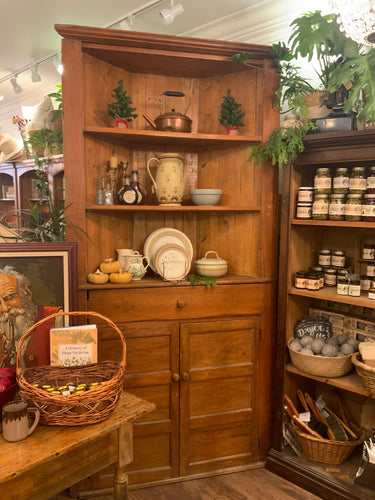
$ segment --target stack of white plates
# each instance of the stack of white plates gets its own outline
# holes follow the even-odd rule
[[[151,269],[162,277],[168,281],[175,281],[182,280],[189,273],[193,256],[193,249],[190,239],[182,232],[172,228],[161,228],[152,232],[147,238],[144,245],[144,255],[148,257]]]

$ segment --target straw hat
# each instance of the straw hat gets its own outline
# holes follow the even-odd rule
[[[19,160],[22,156],[22,152],[17,142],[12,135],[8,134],[0,134],[0,163],[8,162],[13,161]]]

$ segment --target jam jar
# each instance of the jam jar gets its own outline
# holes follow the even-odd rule
[[[315,266],[314,268],[313,266],[311,270],[317,274],[319,278],[320,282],[319,284],[319,288],[323,288],[324,286],[324,277],[323,268],[319,266]]]
[[[334,193],[330,195],[329,214],[329,220],[340,221],[346,220],[345,219],[346,194],[341,194]]]
[[[367,193],[371,194],[375,193],[375,166],[372,166],[369,171],[367,178]]]
[[[360,278],[360,285],[361,291],[369,291],[371,287],[372,280],[371,277],[365,275],[361,275]]]
[[[349,282],[348,293],[349,296],[358,297],[361,295],[360,279],[359,278],[357,275],[352,275],[352,276]]]
[[[337,273],[335,269],[329,268],[328,269],[324,269],[324,285],[327,286],[336,286],[337,282]]]
[[[337,294],[342,295],[348,295],[349,291],[349,281],[347,277],[338,277],[337,280]]]
[[[307,273],[306,280],[306,288],[309,290],[315,290],[315,291],[320,289],[320,277],[318,273],[311,271]]]
[[[297,203],[297,207],[296,216],[297,219],[311,219],[312,217],[312,203]]]
[[[345,252],[341,250],[334,250],[333,252],[332,250],[331,264],[333,268],[338,269],[343,269],[345,266]]]
[[[331,190],[331,181],[332,183],[331,177],[330,170],[331,169],[323,167],[325,168],[318,168],[315,175],[314,180],[314,184],[315,192],[318,193],[322,193],[329,194]]]
[[[365,260],[374,260],[375,258],[375,245],[371,244],[364,244],[362,251],[362,259]]]
[[[304,270],[300,270],[302,271],[297,271],[295,274],[294,286],[299,289],[305,289],[306,287],[306,282],[308,271]]]
[[[298,193],[298,203],[311,203],[313,202],[313,198],[314,188],[310,187],[300,187]]]
[[[362,205],[362,220],[365,222],[375,222],[375,193],[373,194],[365,194],[363,198]]]
[[[331,250],[329,249],[321,249],[319,253],[318,262],[319,266],[323,267],[324,268],[329,268],[331,265]]]
[[[349,170],[345,167],[339,167],[336,171],[333,180],[333,192],[336,193],[344,194],[348,193],[349,189],[349,183],[350,179],[348,171]]]
[[[355,194],[364,194],[366,190],[367,186],[367,182],[366,173],[365,167],[354,167],[350,176],[349,189],[350,193]]]
[[[347,195],[347,200],[345,206],[345,220],[348,221],[357,222],[362,220],[362,194],[353,194],[351,193]]]
[[[315,220],[327,220],[328,218],[329,206],[328,196],[330,195],[323,193],[316,193],[314,197],[314,201],[312,207],[312,218]]]

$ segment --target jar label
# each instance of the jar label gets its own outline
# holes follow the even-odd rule
[[[370,288],[371,284],[371,280],[367,279],[361,279],[360,282],[360,286],[361,290],[366,291],[368,291]]]
[[[297,218],[310,219],[312,216],[312,207],[311,205],[309,206],[297,206]]]
[[[319,266],[329,266],[331,263],[331,256],[329,255],[319,255],[319,259],[318,260]]]
[[[344,267],[345,265],[345,256],[338,256],[332,255],[332,259],[331,260],[332,266],[339,267]]]
[[[134,202],[136,198],[136,194],[135,191],[131,190],[128,190],[124,192],[123,197],[125,202],[129,204],[135,203]]]
[[[337,283],[337,294],[342,295],[348,295],[348,284]]]
[[[362,205],[362,215],[367,217],[370,216],[375,216],[375,205]]]
[[[329,215],[345,215],[345,204],[343,204],[331,203],[329,206]]]
[[[302,289],[306,288],[306,283],[305,278],[296,277],[295,280],[295,287],[298,288]]]
[[[360,296],[360,290],[361,292],[360,285],[356,285],[350,284],[349,287],[349,291],[348,291],[349,296],[353,296],[356,297]]]
[[[362,257],[363,259],[368,260],[373,260],[375,257],[375,249],[371,248],[363,248]]]
[[[367,276],[374,277],[375,275],[375,264],[367,264],[367,273],[366,271]]]
[[[317,189],[321,189],[326,188],[330,189],[331,187],[331,178],[329,177],[319,177],[315,176],[314,181],[314,187]]]
[[[365,191],[367,186],[367,180],[364,178],[352,178],[351,177],[349,186],[350,190],[356,189]]]
[[[320,286],[320,280],[318,279],[307,279],[306,282],[306,288],[310,290],[319,290]]]
[[[347,203],[345,206],[345,215],[361,216],[362,214],[362,208],[361,204],[355,204]]]
[[[335,177],[333,180],[333,188],[336,189],[345,188],[345,189],[349,188],[349,177]]]
[[[312,190],[308,191],[304,190],[300,190],[298,193],[298,202],[312,202],[313,200],[313,194]]]
[[[328,210],[329,204],[327,200],[316,200],[315,202],[314,200],[312,211],[313,215],[324,215],[328,214]]]
[[[374,189],[375,187],[375,176],[373,177],[367,177],[367,189]]]
[[[324,277],[324,281],[325,285],[330,286],[335,286],[336,284],[336,275],[325,275]]]

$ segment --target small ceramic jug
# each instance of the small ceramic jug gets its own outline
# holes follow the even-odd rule
[[[140,255],[138,251],[135,251],[131,249],[116,249],[117,254],[118,256],[117,260],[120,261],[121,265],[121,271],[126,272],[128,271],[129,263],[130,265],[129,258],[133,255]]]
[[[161,153],[155,158],[151,158],[147,163],[147,170],[150,176],[154,186],[159,204],[164,205],[181,205],[184,189],[184,185],[183,164],[184,156],[178,153]],[[159,165],[156,172],[155,180],[150,171],[150,163],[153,161],[157,161]]]
[[[127,271],[128,272],[133,275],[132,276],[133,281],[134,280],[138,280],[142,279],[145,274],[147,269],[149,266],[149,261],[148,257],[141,255],[137,252],[138,256],[134,254],[128,257],[127,257],[129,261],[129,265]],[[145,266],[143,262],[145,260],[146,264]]]
[[[36,427],[39,421],[40,413],[38,409],[34,408],[28,408],[25,401],[19,400],[21,401],[14,401],[7,403],[2,406],[2,424],[3,436],[6,441],[13,442],[20,441],[24,439],[32,433]],[[30,413],[34,413],[34,422],[30,428],[28,414]]]

